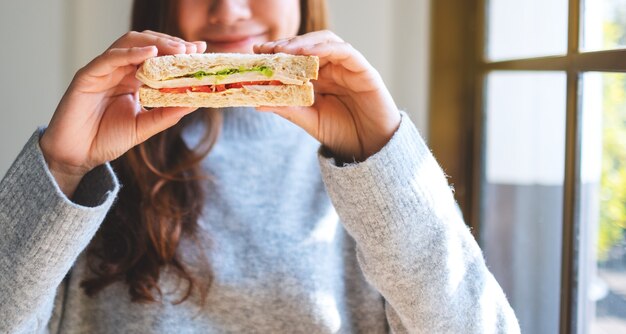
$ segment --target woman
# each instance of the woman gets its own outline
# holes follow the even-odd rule
[[[0,332],[120,333],[171,332],[302,332],[407,332],[448,333],[519,332],[517,321],[503,293],[486,267],[482,255],[458,213],[445,178],[406,114],[400,113],[380,77],[360,53],[325,28],[324,0],[195,0],[161,1],[135,0],[132,29],[143,32],[129,32],[76,74],[46,130],[35,133],[0,184],[0,315]],[[157,55],[202,52],[280,52],[319,56],[321,66],[313,108],[201,110],[194,113],[188,108],[139,109],[134,71],[143,60]]]

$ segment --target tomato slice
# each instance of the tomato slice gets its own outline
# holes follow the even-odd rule
[[[197,86],[189,87],[192,92],[202,92],[209,93],[213,92],[213,90],[211,86],[207,85],[205,86]]]
[[[231,83],[226,85],[226,88],[242,88],[244,86],[244,82],[239,82],[237,83]]]
[[[277,80],[273,80],[269,81],[251,81],[239,82],[227,84],[212,85],[196,86],[183,87],[169,88],[163,88],[159,89],[160,92],[165,93],[185,93],[189,91],[192,92],[203,92],[205,93],[222,92],[228,89],[235,88],[241,88],[245,86],[258,85],[283,85],[283,83]]]
[[[185,93],[193,87],[178,87],[176,88],[163,88],[159,89],[160,92],[165,93]]]

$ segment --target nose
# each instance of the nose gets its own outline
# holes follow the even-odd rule
[[[229,25],[241,20],[246,20],[251,18],[251,10],[249,4],[249,0],[214,0],[209,8],[209,22],[212,24],[218,24]]]

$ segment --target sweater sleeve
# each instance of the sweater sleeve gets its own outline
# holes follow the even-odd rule
[[[487,268],[481,251],[459,213],[444,174],[406,114],[402,112],[402,120],[398,130],[382,150],[361,163],[348,164],[338,167],[333,159],[320,154],[320,162],[323,178],[332,201],[347,231],[356,240],[358,261],[366,278],[384,297],[388,322],[394,333],[520,333],[518,322],[501,288]]]
[[[50,317],[55,293],[57,288],[77,257],[89,242],[102,222],[114,199],[119,188],[118,183],[109,165],[99,166],[84,177],[77,190],[76,202],[69,200],[62,192],[48,169],[39,146],[40,130],[33,134],[0,183],[0,333],[44,332]]]

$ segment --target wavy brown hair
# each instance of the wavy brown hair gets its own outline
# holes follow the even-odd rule
[[[204,303],[213,278],[207,257],[203,255],[210,240],[207,235],[200,235],[198,223],[205,201],[202,185],[209,179],[203,173],[200,163],[209,153],[216,141],[221,127],[221,113],[208,109],[195,112],[182,119],[178,124],[130,150],[111,163],[122,185],[118,199],[108,214],[88,252],[88,258],[93,276],[80,283],[87,295],[93,296],[116,281],[126,282],[132,302],[154,302],[162,299],[162,292],[158,284],[161,270],[167,268],[186,283],[183,293],[177,303],[185,301],[195,289]],[[149,30],[157,31],[180,37],[177,20],[177,0],[134,0],[132,16],[132,30],[138,31]],[[301,20],[298,34],[327,28],[326,0],[300,0]],[[191,123],[204,125],[202,139],[197,147],[188,147],[182,136],[184,129]],[[197,247],[193,273],[189,268],[189,258],[183,259],[180,244],[186,240]],[[199,277],[196,267],[204,267],[204,273]]]

